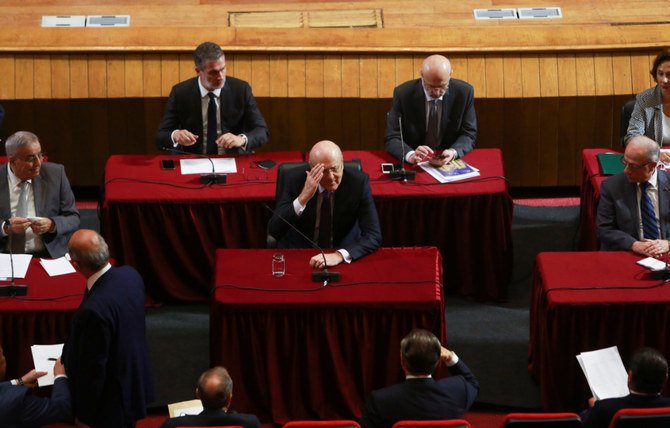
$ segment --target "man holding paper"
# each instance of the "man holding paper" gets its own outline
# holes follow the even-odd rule
[[[46,372],[38,372],[34,370],[17,379],[0,383],[0,427],[35,427],[58,422],[65,422],[70,420],[72,416],[71,409],[71,398],[64,367],[59,358],[54,365],[54,374],[55,378],[53,390],[50,398],[46,397],[39,397],[32,394],[30,388],[37,387],[37,379],[47,374]],[[6,362],[2,348],[0,346],[0,379],[4,378],[6,369]]]
[[[613,416],[618,410],[626,408],[653,408],[670,406],[670,398],[660,395],[668,376],[668,363],[664,356],[659,352],[651,348],[642,348],[633,355],[628,372],[628,386],[630,393],[623,397],[605,399],[596,401],[593,397],[589,402],[590,408],[581,415],[584,427],[591,428],[607,428]]]

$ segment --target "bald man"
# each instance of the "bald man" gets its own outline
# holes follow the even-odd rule
[[[325,140],[315,144],[309,153],[309,165],[287,171],[279,186],[275,213],[269,222],[269,232],[278,242],[280,248],[311,248],[312,244],[287,225],[282,218],[289,222],[324,249],[338,249],[333,252],[326,252],[325,262],[321,254],[314,255],[309,262],[312,268],[319,269],[358,259],[376,250],[381,245],[381,234],[377,212],[371,194],[368,175],[356,169],[345,168],[341,150],[334,142]]]
[[[168,419],[162,424],[160,428],[172,428],[188,426],[240,426],[244,428],[260,428],[260,423],[256,415],[237,413],[230,409],[233,393],[233,381],[225,368],[217,366],[204,372],[199,379],[196,386],[195,395],[197,399],[201,400],[204,410],[198,415],[179,416]]]
[[[667,253],[669,248],[668,243],[670,236],[670,174],[663,170],[658,170],[660,148],[656,142],[645,136],[637,136],[628,141],[622,161],[625,166],[624,171],[609,178],[603,182],[600,191],[601,195],[597,213],[597,232],[602,250],[617,251],[632,251],[640,255],[658,257]]]
[[[474,148],[477,131],[476,117],[474,103],[473,87],[464,81],[451,78],[452,68],[448,59],[440,55],[431,55],[424,60],[420,71],[421,78],[406,82],[395,88],[392,108],[387,117],[386,150],[398,159],[413,164],[428,160],[435,166],[441,166],[456,158],[462,157]],[[402,145],[399,121],[402,118],[402,136],[405,144]]]
[[[63,350],[62,360],[68,371],[73,399],[74,413],[79,423],[93,427],[134,427],[137,420],[146,416],[146,404],[153,400],[153,390],[150,378],[145,333],[144,283],[136,270],[129,266],[112,267],[109,262],[109,252],[105,240],[95,231],[82,229],[75,232],[70,239],[68,246],[72,264],[88,280],[83,300],[73,317],[70,333]]]

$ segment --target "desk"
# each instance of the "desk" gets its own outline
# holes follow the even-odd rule
[[[542,253],[538,255],[534,275],[530,312],[529,368],[540,385],[542,407],[546,410],[556,411],[575,410],[586,406],[586,400],[591,395],[584,377],[575,357],[578,353],[617,345],[625,365],[636,348],[644,346],[654,347],[666,356],[670,355],[670,342],[667,337],[670,324],[670,284],[649,288],[663,283],[649,278],[648,270],[634,263],[641,258],[629,252],[569,252],[565,253]]]
[[[255,414],[263,421],[279,423],[299,419],[354,419],[359,416],[362,404],[372,390],[402,381],[403,376],[399,359],[399,341],[413,328],[421,327],[433,331],[445,344],[446,326],[441,282],[442,276],[441,256],[435,247],[416,248],[383,248],[349,265],[340,265],[332,269],[341,273],[341,281],[325,287],[312,282],[308,259],[315,254],[315,250],[282,250],[286,260],[286,276],[274,278],[270,273],[273,250],[217,250],[215,283],[218,287],[214,293],[210,315],[210,342],[211,364],[227,366],[235,383],[234,409]],[[276,292],[246,289],[251,286]]]
[[[583,149],[582,154],[581,187],[580,196],[580,232],[579,249],[583,251],[597,251],[599,248],[599,242],[597,238],[597,209],[600,197],[600,187],[603,181],[610,177],[601,174],[597,155],[601,153],[612,153],[617,151],[609,149]]]
[[[34,344],[50,344],[63,343],[67,338],[70,328],[71,318],[81,302],[86,284],[85,278],[78,273],[50,277],[39,263],[39,259],[33,257],[25,279],[17,279],[16,283],[29,285],[27,295],[18,297],[0,297],[0,342],[7,360],[7,370],[6,379],[11,379],[22,375],[34,368],[30,346]],[[3,281],[3,286],[9,282]]]
[[[423,245],[436,246],[442,253],[445,272],[445,291],[458,293],[479,300],[505,301],[511,275],[513,254],[511,229],[513,210],[513,202],[508,192],[506,180],[497,177],[505,176],[501,151],[497,149],[475,149],[463,159],[481,171],[481,176],[472,181],[441,184],[420,168],[416,168],[417,176],[416,181],[404,182],[391,181],[388,175],[381,172],[380,163],[385,162],[398,162],[386,152],[344,151],[344,159],[360,158],[364,171],[370,175],[372,193],[379,215],[384,246],[416,246]]]
[[[238,173],[228,175],[228,183],[220,185],[204,186],[200,184],[198,175],[180,175],[178,157],[168,156],[114,155],[108,159],[105,171],[105,192],[102,210],[102,231],[109,244],[111,255],[122,264],[133,265],[143,277],[150,296],[158,300],[192,301],[205,299],[210,292],[216,248],[257,248],[266,246],[266,226],[271,214],[261,204],[274,202],[277,168],[262,170],[254,165],[253,161],[271,158],[278,163],[303,160],[300,152],[278,152],[236,156]],[[161,159],[175,159],[177,170],[165,171],[160,168]]]

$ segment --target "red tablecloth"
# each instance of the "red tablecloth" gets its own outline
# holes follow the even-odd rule
[[[425,248],[384,248],[349,265],[340,265],[332,269],[341,273],[341,281],[325,287],[312,282],[308,259],[315,254],[315,250],[282,250],[286,260],[286,276],[276,277],[271,276],[271,261],[274,250],[217,250],[216,277],[210,317],[210,342],[211,364],[227,366],[235,383],[234,406],[236,410],[256,414],[265,422],[283,423],[294,419],[350,419],[360,417],[360,408],[370,391],[401,381],[403,376],[399,360],[399,342],[412,328],[421,327],[432,331],[444,342],[447,336],[441,283],[442,263],[437,248]]]
[[[11,297],[0,297],[0,342],[7,360],[7,370],[6,379],[12,379],[22,375],[34,368],[30,348],[34,344],[50,344],[63,343],[67,338],[70,328],[71,318],[81,302],[86,284],[84,277],[78,273],[49,277],[45,270],[39,264],[39,259],[33,258],[25,279],[17,279],[15,283],[28,285],[27,296]],[[2,281],[2,285],[6,285],[9,281]]]
[[[580,196],[580,234],[579,249],[585,251],[597,251],[599,247],[596,230],[597,230],[597,208],[600,196],[600,187],[603,181],[609,177],[601,174],[597,155],[601,153],[613,153],[617,151],[609,149],[583,149],[582,154],[581,189]]]
[[[537,256],[530,310],[529,368],[540,385],[542,406],[546,410],[557,411],[574,410],[585,407],[590,391],[575,356],[581,352],[617,345],[625,365],[636,348],[649,345],[670,357],[670,283],[650,279],[648,270],[636,264],[642,257],[626,252],[580,252],[576,253],[542,253]]]
[[[179,157],[168,156],[118,155],[108,158],[105,173],[105,192],[102,213],[102,230],[109,244],[111,253],[120,263],[134,266],[143,276],[149,295],[158,300],[194,301],[206,299],[210,291],[216,248],[257,248],[266,246],[266,226],[271,214],[261,204],[274,202],[277,168],[264,170],[254,165],[254,161],[270,158],[278,163],[304,160],[300,152],[280,152],[236,156],[237,173],[229,174],[227,184],[206,186],[200,185],[198,175],[181,175],[179,171]],[[162,159],[174,159],[178,170],[165,171],[159,168]]]
[[[391,181],[388,175],[381,172],[381,162],[395,162],[387,152],[344,151],[344,160],[361,159],[363,170],[370,175],[372,192],[379,215],[384,246],[414,246],[429,245],[438,247],[443,256],[445,272],[445,289],[449,292],[454,292],[480,300],[490,299],[504,301],[511,276],[513,252],[511,232],[513,205],[504,176],[502,154],[499,149],[476,149],[464,157],[464,161],[479,169],[482,176],[463,182],[441,184],[420,168],[415,168],[417,176],[415,181],[403,182]]]

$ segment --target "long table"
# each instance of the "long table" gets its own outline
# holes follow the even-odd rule
[[[381,172],[381,162],[395,162],[390,155],[383,151],[344,151],[345,160],[360,159],[364,171],[370,175],[372,192],[379,215],[384,246],[416,246],[427,245],[436,246],[442,253],[445,272],[445,290],[480,300],[505,301],[511,275],[513,254],[511,230],[513,210],[513,204],[504,175],[502,152],[498,149],[475,149],[464,157],[464,161],[481,170],[481,176],[467,181],[441,184],[420,168],[410,167],[416,171],[416,180],[407,182],[391,181],[389,176]]]
[[[644,346],[654,347],[670,358],[670,344],[668,333],[670,325],[670,283],[651,279],[647,269],[635,264],[641,257],[629,252],[569,252],[565,253],[542,253],[537,256],[531,300],[530,315],[529,367],[540,387],[542,408],[554,411],[576,410],[585,407],[590,391],[575,356],[582,352],[616,345],[625,365],[636,348]]]
[[[22,375],[34,368],[30,347],[34,344],[50,344],[63,343],[67,338],[72,317],[81,302],[86,284],[85,278],[78,273],[49,277],[37,258],[33,258],[30,265],[25,279],[16,279],[16,284],[28,284],[27,296],[0,297],[0,342],[7,360],[7,370],[6,379],[12,379]],[[2,286],[9,282],[3,281]]]
[[[235,381],[234,409],[255,414],[265,422],[283,423],[294,419],[349,419],[358,417],[364,400],[372,390],[401,381],[403,377],[399,359],[399,341],[413,328],[427,328],[445,343],[446,327],[442,289],[442,265],[440,253],[433,247],[424,248],[384,248],[349,265],[345,264],[330,269],[341,273],[341,281],[327,285],[312,282],[308,259],[316,254],[315,250],[283,250],[286,262],[286,275],[278,277],[271,276],[271,261],[274,250],[217,250],[215,284],[210,313],[210,348],[212,365],[224,365]]]
[[[108,159],[105,171],[105,193],[102,208],[102,231],[109,244],[111,254],[119,263],[133,265],[143,276],[149,295],[157,301],[194,301],[207,299],[211,286],[216,248],[265,248],[267,223],[272,214],[261,205],[274,202],[277,167],[265,171],[254,163],[269,157],[278,163],[304,160],[300,152],[277,152],[236,156],[237,173],[227,175],[227,183],[207,186],[200,184],[198,175],[180,175],[179,157],[170,156],[116,155]],[[165,159],[175,159],[177,170],[162,170],[160,162]]]

